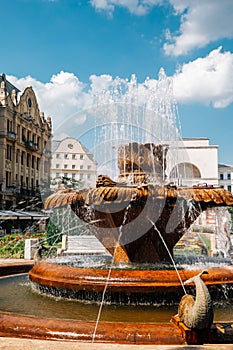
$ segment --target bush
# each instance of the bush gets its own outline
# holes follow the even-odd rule
[[[56,243],[61,242],[62,238],[62,236],[61,232],[57,226],[58,225],[55,225],[53,221],[50,220],[47,226],[46,231],[46,237],[48,245],[52,246]]]
[[[18,234],[8,234],[2,237],[0,237],[0,257],[3,258],[24,258],[24,251],[25,239],[34,238],[38,238],[40,242],[41,241],[44,241],[45,237],[45,233],[39,233],[31,234],[27,233],[29,234],[22,234],[24,235]]]

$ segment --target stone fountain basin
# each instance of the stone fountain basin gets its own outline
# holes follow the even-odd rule
[[[162,345],[208,344],[232,344],[233,339],[232,322],[225,322],[219,321],[212,326],[210,330],[197,332],[189,329],[182,324],[177,317],[173,317],[173,322],[161,323],[155,323],[135,322],[105,322],[101,321],[98,325],[94,342],[100,343],[119,344],[133,344],[137,345],[141,344]],[[8,337],[33,339],[68,340],[92,343],[93,339],[93,334],[95,330],[96,322],[92,321],[63,319],[22,315],[18,313],[0,312],[0,336]],[[60,266],[45,262],[41,262],[34,266],[35,269],[45,266],[46,264],[56,266],[58,271],[56,279],[58,279],[60,269],[64,269],[66,275],[71,268],[66,269],[65,266]],[[193,269],[189,274],[194,274]],[[232,271],[232,267],[229,267],[229,271]]]
[[[65,266],[45,261],[36,264],[29,272],[29,278],[37,287],[42,292],[58,296],[58,295],[72,298],[93,300],[94,301],[100,301],[107,282],[106,301],[125,303],[132,302],[143,302],[143,297],[145,302],[154,303],[166,300],[173,302],[178,302],[184,293],[179,279],[175,270],[146,270],[112,269],[109,277],[109,269],[89,268]],[[208,268],[208,275],[203,276],[204,283],[208,286],[213,299],[224,298],[224,288],[228,287],[229,297],[233,296],[233,266],[216,267]],[[179,270],[180,278],[184,281],[199,273],[201,269],[195,270]]]

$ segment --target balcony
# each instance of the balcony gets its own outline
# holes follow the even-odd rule
[[[38,150],[38,144],[34,143],[31,141],[26,140],[25,143],[25,147],[31,150],[36,151]]]
[[[43,155],[45,155],[45,156],[50,158],[51,156],[52,158],[52,152],[49,150],[44,150]]]
[[[25,196],[32,197],[36,196],[37,193],[36,190],[32,189],[26,189],[22,187],[21,187],[17,189],[16,193],[19,195]]]
[[[16,137],[16,133],[9,131],[7,131],[7,138],[13,141],[16,141],[17,135]]]
[[[6,186],[6,193],[14,193],[15,187],[16,186]]]

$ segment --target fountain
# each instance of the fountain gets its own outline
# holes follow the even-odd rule
[[[101,130],[101,137],[105,140],[112,139],[116,142],[113,147],[106,147],[106,152],[110,152],[110,159],[117,159],[118,177],[113,180],[107,175],[99,175],[95,188],[83,189],[61,189],[55,192],[45,200],[45,209],[69,208],[82,220],[89,225],[91,231],[110,254],[112,258],[101,256],[101,263],[95,265],[93,258],[88,266],[70,266],[62,263],[62,259],[52,260],[43,260],[35,264],[29,273],[29,277],[35,288],[44,294],[93,302],[120,304],[139,304],[178,303],[182,295],[186,292],[182,283],[200,272],[201,266],[195,269],[177,268],[174,260],[173,249],[176,244],[201,213],[209,208],[227,206],[233,206],[233,197],[231,193],[217,186],[199,185],[191,187],[180,186],[176,183],[170,182],[166,173],[168,162],[177,161],[175,153],[176,147],[175,143],[178,138],[174,118],[174,107],[171,95],[171,82],[161,70],[157,85],[149,88],[150,92],[147,104],[155,113],[155,120],[151,120],[151,115],[144,106],[141,110],[143,116],[141,122],[149,127],[150,133],[137,129],[136,134],[131,126],[132,118],[140,119],[138,111],[134,106],[139,100],[139,89],[135,95],[135,76],[128,85],[128,90],[124,93],[120,94],[115,85],[111,96],[105,92],[100,96],[112,100],[111,107],[106,107],[105,115],[111,114],[113,121],[110,128],[106,128],[107,117],[102,118],[104,126]],[[100,321],[101,306],[96,322],[84,322],[75,324],[68,320],[62,322],[45,320],[36,324],[37,329],[43,328],[44,338],[48,337],[47,327],[52,327],[54,339],[62,333],[75,332],[73,339],[109,342],[152,344],[181,344],[185,341],[192,343],[200,341],[199,335],[188,339],[188,333],[179,327],[179,320],[172,324],[143,324],[143,320],[139,323],[112,323]],[[232,262],[229,258],[228,265],[207,268],[209,273],[203,277],[212,297],[218,300],[224,297],[227,289],[228,297],[232,297],[233,273]],[[155,121],[159,121],[156,141],[147,139],[154,127]],[[221,341],[215,330],[206,336],[205,341]],[[123,95],[127,113],[120,103]],[[122,142],[121,132],[127,142]],[[32,319],[26,319],[25,323],[30,323]],[[125,91],[120,81],[121,91]],[[100,126],[95,121],[96,129]],[[119,122],[119,116],[124,119]],[[15,322],[13,318],[8,322]],[[176,268],[171,264],[172,260]]]
[[[176,269],[164,270],[162,263],[169,263],[173,257],[173,248],[189,227],[203,211],[210,207],[225,206],[233,205],[233,196],[227,191],[218,187],[210,186],[178,187],[172,184],[162,185],[157,184],[165,170],[166,159],[167,147],[151,144],[142,145],[134,142],[119,150],[120,182],[115,182],[105,175],[100,175],[97,181],[96,188],[79,190],[65,189],[56,192],[46,199],[45,208],[57,208],[69,205],[78,217],[90,224],[91,231],[105,247],[108,252],[112,255],[115,268],[111,268],[110,276],[108,269],[84,268],[77,268],[49,263],[45,261],[35,265],[29,274],[31,280],[37,284],[40,291],[47,292],[54,294],[69,295],[69,288],[74,298],[100,301],[107,282],[107,290],[104,296],[111,302],[137,302],[143,299],[149,303],[173,300],[178,301],[183,292],[181,280],[189,279],[195,272],[191,270],[182,270],[177,274]],[[228,266],[208,268],[208,275],[205,279],[205,283],[211,287],[213,297],[220,299],[222,286],[233,285],[233,270]],[[152,176],[158,181],[151,183],[147,183],[147,179],[151,180]],[[152,172],[150,163],[154,165],[156,172]],[[124,183],[131,176],[131,184]],[[126,155],[126,159],[122,159],[122,154]],[[139,168],[139,158],[141,163]]]

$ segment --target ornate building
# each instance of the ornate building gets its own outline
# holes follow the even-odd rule
[[[52,127],[50,118],[45,119],[44,114],[40,112],[35,94],[32,87],[27,87],[18,100],[18,95],[20,91],[7,80],[4,73],[0,77],[0,209],[13,209],[19,202],[26,204],[38,193],[41,182],[48,182],[50,175],[51,149],[51,137]]]

